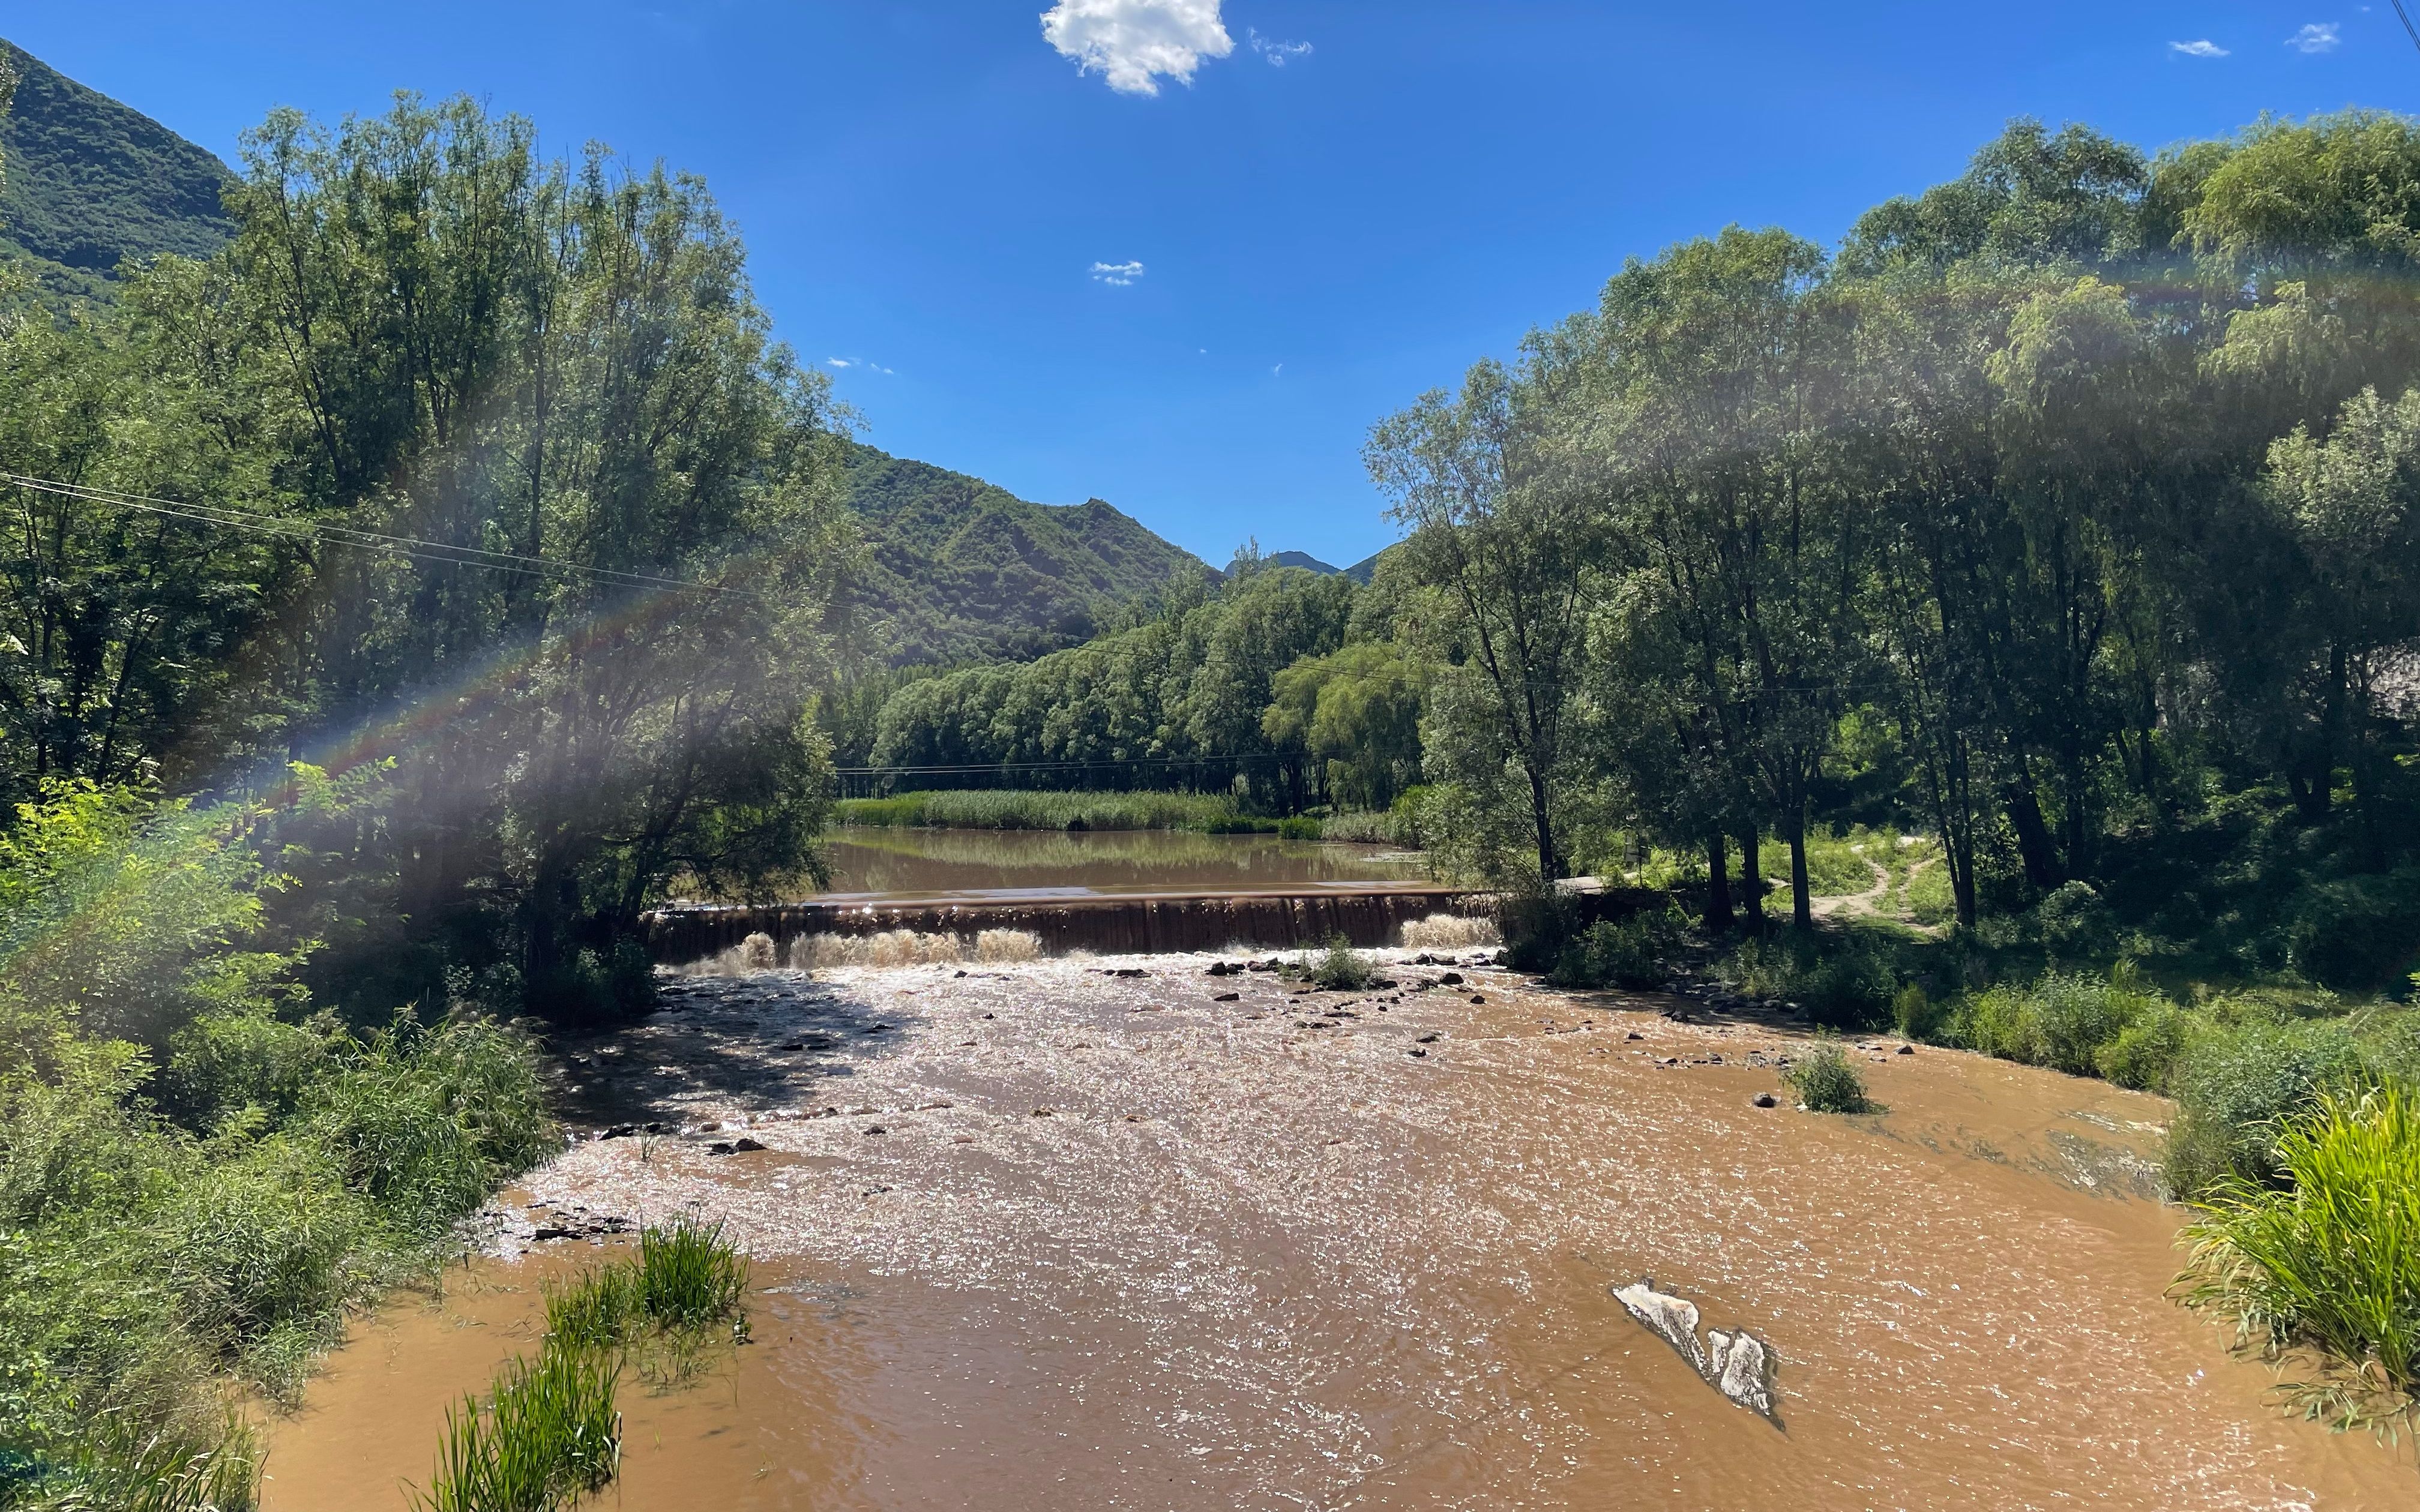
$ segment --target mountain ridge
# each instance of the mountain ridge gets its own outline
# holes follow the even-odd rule
[[[120,264],[161,255],[208,257],[234,234],[220,195],[236,177],[215,155],[132,108],[70,78],[9,41],[0,40],[0,53],[19,76],[12,103],[0,116],[0,263],[31,278],[40,298],[54,305],[72,298],[109,298]]]

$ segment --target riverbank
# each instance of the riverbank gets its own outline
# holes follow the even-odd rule
[[[1303,995],[1268,971],[1207,977],[1208,955],[682,979],[643,1027],[563,1047],[567,1116],[594,1134],[529,1179],[480,1287],[601,1252],[608,1226],[699,1206],[728,1216],[775,1289],[724,1386],[634,1412],[623,1507],[1461,1505],[2040,1506],[2072,1502],[2186,1508],[2385,1505],[2411,1492],[2411,1457],[2280,1419],[2261,1401],[2267,1372],[2226,1357],[2219,1334],[2164,1300],[2180,1214],[2149,1196],[2164,1101],[2031,1068],[1881,1041],[1858,1063],[1885,1113],[1848,1119],[1753,1105],[1805,1041],[1776,1024],[1698,1008],[1688,1025],[1663,1018],[1664,997],[1546,993],[1483,966],[1419,966],[1384,951],[1391,990]],[[426,1477],[446,1369],[473,1384],[507,1348],[516,1293],[499,1293],[476,1328],[438,1314],[363,1333],[271,1442],[270,1508],[400,1505],[397,1476]],[[1781,1429],[1723,1399],[1608,1294],[1646,1274],[1778,1352]]]

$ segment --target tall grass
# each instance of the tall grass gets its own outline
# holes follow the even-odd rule
[[[2244,1342],[2257,1344],[2273,1357],[2299,1346],[2316,1347],[2325,1357],[2284,1385],[2290,1405],[2338,1428],[2407,1419],[2420,1403],[2420,1093],[2393,1085],[2360,1095],[2324,1093],[2310,1112],[2283,1119],[2273,1145],[2284,1184],[2272,1185],[2231,1174],[2220,1177],[2200,1199],[2204,1216],[2187,1229],[2192,1257],[2180,1283],[2183,1302],[2234,1320]]]
[[[474,1395],[450,1412],[429,1489],[415,1494],[422,1512],[551,1512],[611,1482],[618,1472],[620,1424],[613,1395],[626,1362],[638,1350],[640,1374],[658,1386],[690,1380],[706,1332],[726,1322],[742,1337],[748,1266],[721,1224],[685,1215],[642,1230],[639,1252],[584,1271],[574,1279],[544,1289],[546,1334],[535,1365],[518,1359],[499,1372],[484,1407]]]
[[[621,1364],[613,1351],[571,1346],[551,1338],[535,1364],[519,1357],[498,1371],[485,1403],[472,1394],[449,1411],[430,1489],[414,1496],[421,1512],[553,1512],[611,1483],[618,1473],[622,1421],[614,1401]]]
[[[639,1267],[641,1299],[646,1314],[663,1327],[697,1328],[726,1320],[737,1315],[746,1288],[747,1267],[719,1219],[709,1224],[685,1214],[663,1226],[643,1230]]]
[[[1025,830],[1188,830],[1215,833],[1278,829],[1277,821],[1251,819],[1239,813],[1233,799],[1224,795],[1148,792],[1112,793],[975,790],[910,793],[885,798],[841,800],[836,818],[843,825]]]

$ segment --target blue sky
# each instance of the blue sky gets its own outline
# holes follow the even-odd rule
[[[1832,240],[1873,201],[1946,178],[2010,116],[2082,120],[2147,147],[2235,128],[2260,113],[2420,105],[2420,56],[2389,7],[2325,4],[1703,5],[1241,0],[725,0],[705,3],[118,4],[9,6],[0,35],[233,160],[239,132],[278,103],[330,117],[381,109],[391,89],[468,93],[534,117],[557,148],[593,138],[705,175],[749,239],[759,294],[802,358],[829,364],[874,445],[980,475],[1044,502],[1102,497],[1215,563],[1246,537],[1349,563],[1392,538],[1357,456],[1370,424],[1539,324],[1585,305],[1622,259],[1736,221]]]

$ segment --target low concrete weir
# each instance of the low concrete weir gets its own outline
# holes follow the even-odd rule
[[[1367,948],[1397,943],[1404,924],[1438,913],[1494,918],[1501,903],[1497,894],[1444,887],[1385,884],[1283,889],[1099,894],[1050,890],[869,898],[836,896],[769,905],[679,905],[652,912],[644,919],[654,959],[673,965],[706,958],[761,932],[785,948],[794,938],[822,934],[871,934],[898,930],[972,936],[985,930],[1030,930],[1048,954],[1081,949],[1104,954],[1214,950],[1232,945],[1283,949],[1324,944],[1341,935],[1353,946]]]

